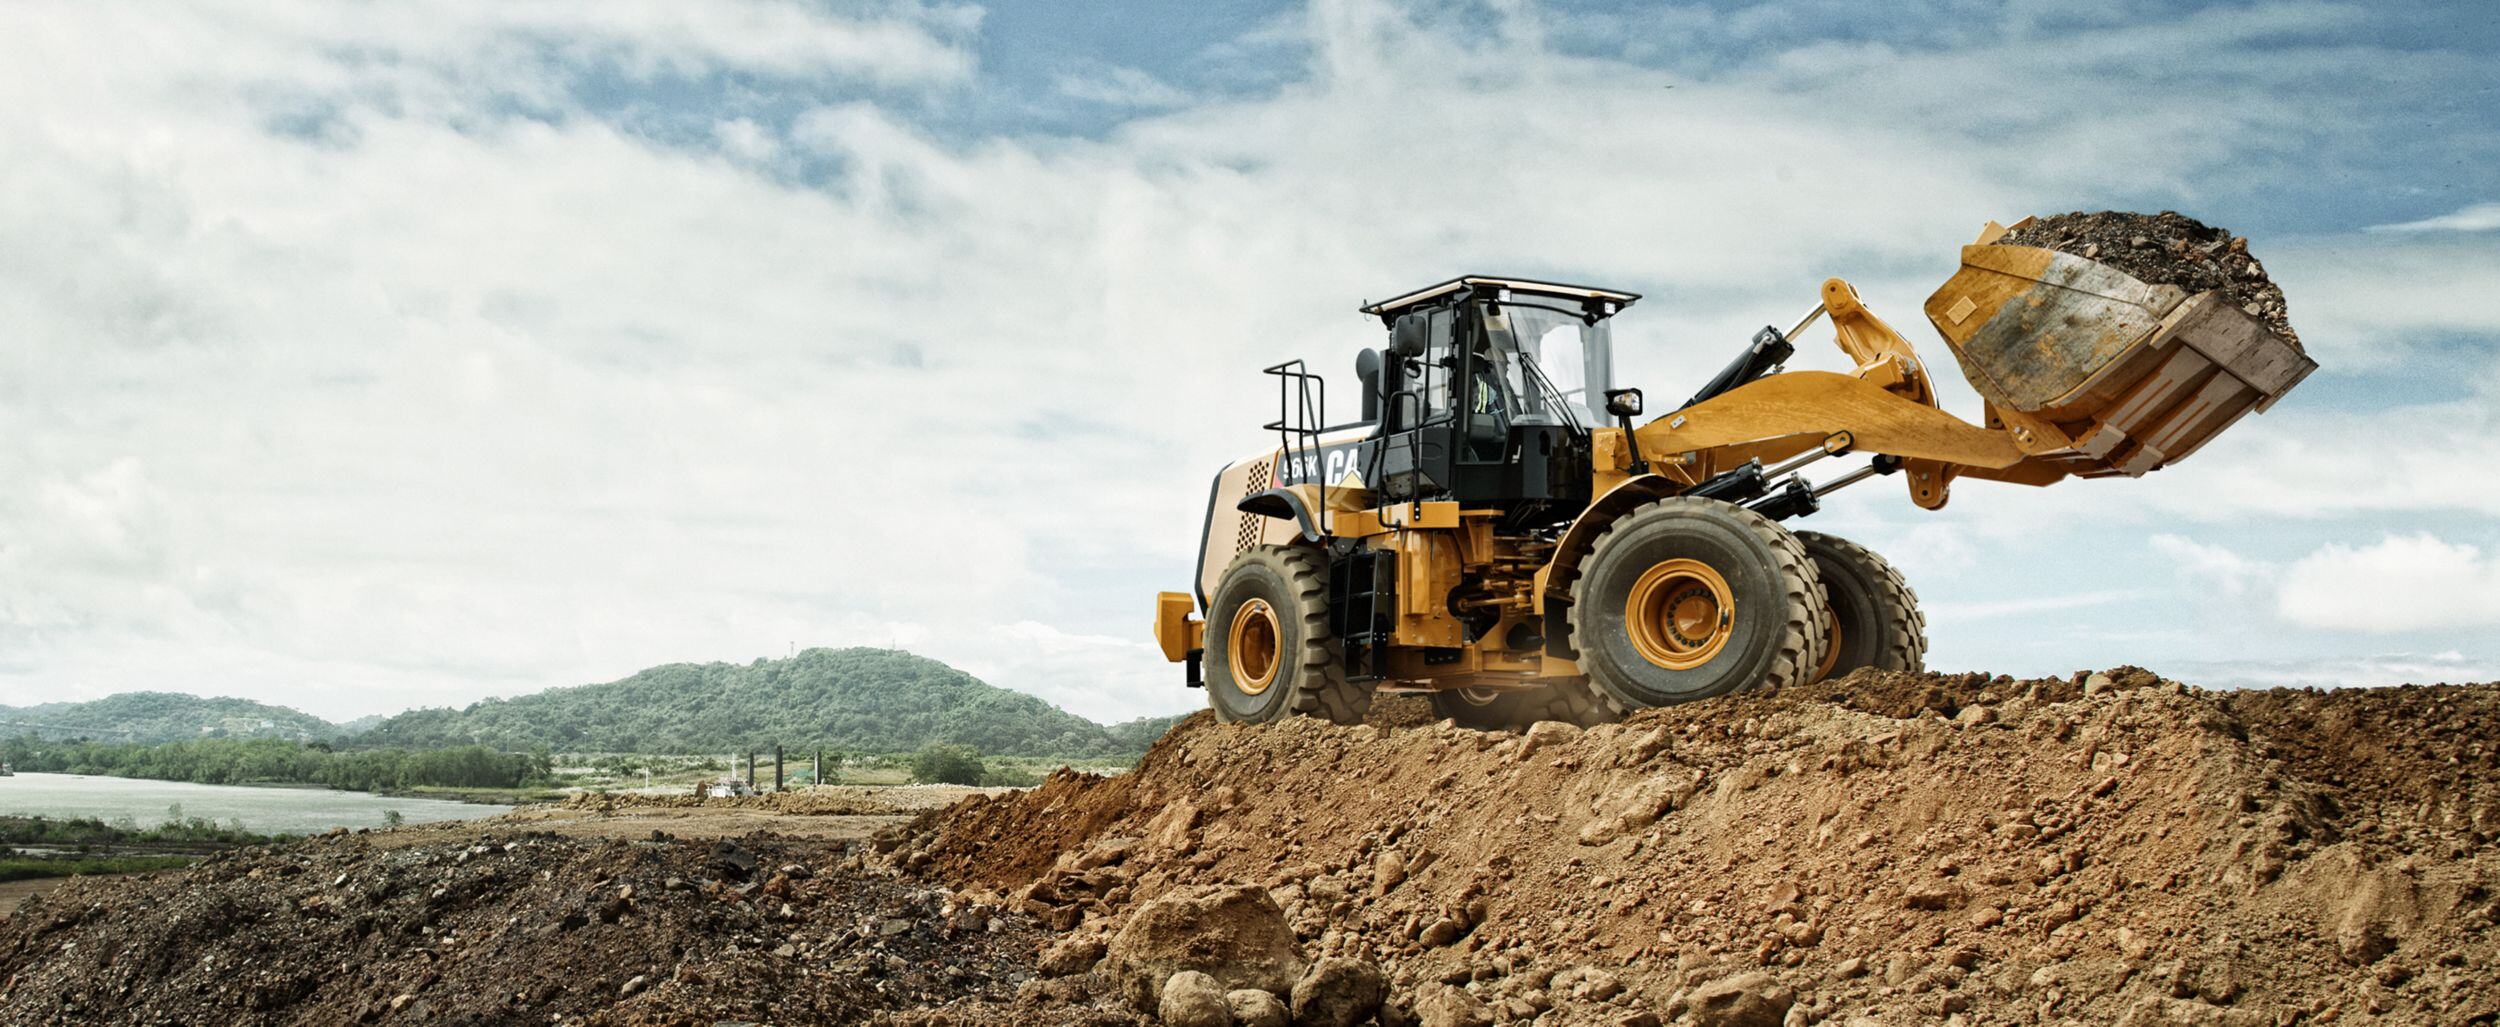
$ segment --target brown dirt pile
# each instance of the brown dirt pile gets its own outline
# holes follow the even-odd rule
[[[1382,703],[1380,722],[1344,729],[1305,719],[1254,729],[1187,720],[1124,776],[1060,773],[1029,792],[968,798],[859,847],[758,834],[726,841],[596,840],[505,832],[410,844],[385,834],[329,836],[218,857],[183,875],[71,883],[0,924],[0,1023],[876,1023],[978,1027],[1013,1024],[1649,1025],[2493,1023],[2500,1017],[2500,685],[2212,694],[2127,669],[2047,680],[1860,672],[1837,682],[1643,713],[1620,725],[1481,734],[1422,719],[1409,699]]]
[[[733,842],[593,842],[544,836],[477,837],[461,845],[385,849],[350,834],[216,857],[189,872],[140,881],[75,882],[27,905],[0,927],[0,1024],[661,1024],[730,1022],[857,1023],[957,1000],[1006,1000],[1030,973],[1039,931],[1029,919],[886,873],[866,870],[840,847],[757,836]]]
[[[1155,746],[1135,773],[1106,779],[1064,772],[1025,794],[970,800],[879,841],[897,864],[1038,916],[1060,932],[1026,1013],[1117,1015],[1136,986],[1103,951],[1148,904],[1244,883],[1267,891],[1313,964],[1378,967],[1386,982],[1380,1023],[1720,1024],[2493,1022],[2500,1019],[2500,853],[2500,685],[2212,694],[2131,669],[2052,680],[1862,672],[1826,685],[1653,711],[1586,732],[1552,723],[1519,735],[1426,726],[1339,728],[1304,719],[1255,729],[1188,720]]]
[[[2300,340],[2290,326],[2283,295],[2248,248],[2245,238],[2168,210],[2154,215],[2118,211],[2079,212],[2041,217],[1998,240],[1999,244],[2047,248],[2100,261],[2148,283],[2177,286],[2191,295],[2217,289],[2297,349]]]

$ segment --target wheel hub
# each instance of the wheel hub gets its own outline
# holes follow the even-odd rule
[[[1227,657],[1232,679],[1236,687],[1246,695],[1259,696],[1271,686],[1277,677],[1280,665],[1280,628],[1275,610],[1263,599],[1251,598],[1235,612],[1227,637]]]
[[[1672,670],[1688,670],[1707,663],[1724,649],[1733,631],[1734,596],[1722,574],[1698,560],[1678,558],[1661,562],[1649,568],[1634,584],[1626,600],[1625,628],[1638,653],[1655,665]]]

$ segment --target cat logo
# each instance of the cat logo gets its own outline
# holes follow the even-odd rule
[[[1343,484],[1350,473],[1356,478],[1355,485],[1362,488],[1359,443],[1310,453],[1290,454],[1284,464],[1286,470],[1278,479],[1284,483],[1324,483],[1331,486]]]

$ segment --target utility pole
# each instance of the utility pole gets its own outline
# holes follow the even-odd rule
[[[750,793],[755,791],[757,782],[755,753],[751,751],[746,754],[746,783]]]
[[[815,751],[814,762],[814,772],[812,780],[813,785],[820,786],[824,785],[824,751],[820,748]]]
[[[775,792],[780,792],[784,790],[784,761],[783,748],[781,744],[777,743],[773,747],[773,761],[775,772]]]

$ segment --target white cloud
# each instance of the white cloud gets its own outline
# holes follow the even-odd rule
[[[2149,541],[2153,550],[2171,561],[2181,574],[2188,580],[2213,587],[2224,595],[2237,596],[2247,594],[2252,586],[2269,578],[2275,569],[2260,561],[2253,560],[2225,547],[2202,543],[2174,534],[2155,534]]]
[[[1157,109],[1177,107],[1191,101],[1188,94],[1159,78],[1136,68],[1122,66],[1106,68],[1087,73],[1073,73],[1060,76],[1056,86],[1062,94],[1074,99],[1124,108]]]
[[[782,153],[781,142],[770,129],[748,118],[736,118],[717,123],[713,128],[723,154],[738,160],[755,164],[764,164],[774,162]]]
[[[2500,229],[2500,202],[2485,202],[2473,204],[2450,213],[2407,222],[2371,226],[2366,230],[2374,232],[2417,233],[2422,232],[2476,232]]]
[[[2477,298],[2500,283],[2500,249],[2485,239],[2413,235],[2342,236],[2252,245],[2285,293],[2289,316],[2314,358],[2337,371],[2390,370],[2422,356],[2432,345],[2463,335],[2500,333],[2500,312]]]
[[[761,1],[724,5],[11,5],[0,17],[0,438],[0,704],[136,686],[244,692],[340,716],[623,675],[650,663],[779,654],[795,644],[902,644],[1107,719],[1198,704],[1145,640],[1148,593],[1188,583],[1208,475],[1259,437],[1274,399],[1255,369],[1296,354],[1337,375],[1374,335],[1355,303],[1465,270],[1552,274],[1649,292],[1620,326],[1624,376],[1664,395],[1699,380],[1762,323],[1799,315],[1824,275],[1845,272],[1902,328],[1980,221],[2129,190],[2180,197],[2273,151],[2333,152],[2365,118],[2337,75],[2438,76],[2446,64],[2333,44],[2288,60],[2282,39],[2347,23],[2353,12],[2314,7],[2228,12],[2038,38],[1984,27],[1930,50],[1825,42],[1681,71],[1547,51],[1533,10],[1497,26],[1427,25],[1387,4],[1322,1],[1301,20],[1311,62],[1271,93],[1180,103],[1095,138],[951,137],[916,120],[938,94],[979,87],[971,9],[894,6],[860,17]],[[2500,439],[2487,403],[2315,416],[2286,405],[2127,504],[2270,514],[2490,507],[2489,491],[2447,473]],[[676,83],[691,139],[672,141],[584,96],[588,70]],[[1901,560],[1983,575],[2033,528],[2015,519],[1929,534]],[[1931,591],[1946,615],[2001,623],[2129,597],[2117,590],[1995,604]],[[807,114],[708,109],[713,72],[776,79]],[[2425,330],[2485,316],[2428,285],[2407,300]],[[2411,235],[2369,240],[2394,266],[2436,270]],[[2366,310],[2370,282],[2309,290]]]
[[[2385,633],[2500,627],[2500,557],[2487,556],[2479,546],[2445,541],[2429,533],[2387,536],[2368,546],[2327,545],[2298,560],[2285,571],[2278,602],[2281,615],[2295,623],[2328,630]]]
[[[2160,668],[2184,680],[2208,687],[2380,687],[2406,684],[2500,682],[2500,659],[2470,656],[2453,650],[2433,653],[2399,652],[2286,660],[2175,661]]]

